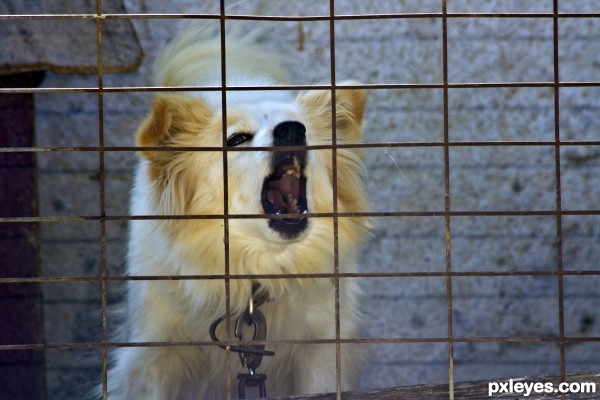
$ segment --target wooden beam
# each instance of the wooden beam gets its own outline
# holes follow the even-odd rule
[[[98,70],[98,40],[96,19],[86,18],[56,19],[26,19],[2,20],[0,27],[0,35],[2,42],[0,49],[0,74],[13,74],[40,70],[72,74],[96,74]],[[102,19],[103,73],[121,73],[136,71],[143,58],[143,52],[131,20],[125,19]],[[65,14],[78,13],[92,15],[96,14],[96,0],[60,1],[34,0],[1,0],[0,5],[0,15],[40,15]],[[123,4],[123,0],[102,0],[102,12],[122,14],[127,12]]]
[[[450,398],[447,384],[439,385],[425,385],[389,388],[364,392],[345,392],[341,395],[343,400],[397,400],[401,399],[412,400],[446,400]],[[499,378],[490,380],[459,383],[455,383],[454,399],[462,400],[501,399],[522,400],[560,400],[562,396],[558,393],[536,393],[532,391],[527,397],[524,393],[496,393],[489,397],[489,381],[508,383],[510,378]],[[566,376],[565,382],[588,382],[596,384],[596,393],[570,393],[565,396],[570,400],[598,400],[600,396],[600,374],[574,374]],[[559,376],[537,376],[513,378],[513,383],[524,382],[529,384],[538,382],[542,383],[551,382],[556,389],[561,381]],[[336,393],[321,394],[298,396],[290,396],[273,398],[272,400],[336,400]]]
[[[0,344],[43,344],[42,296],[40,284],[0,284]],[[12,217],[37,216],[37,194],[35,153],[0,153],[0,217]],[[33,350],[6,351],[0,351],[0,397],[13,400],[35,400],[45,398],[44,352]],[[39,253],[38,248],[39,226],[34,223],[0,223],[0,277],[35,277],[39,275]],[[34,146],[34,103],[33,94],[9,94],[0,94],[0,147],[15,147]],[[25,73],[0,76],[0,87],[36,87],[41,81],[44,73]]]

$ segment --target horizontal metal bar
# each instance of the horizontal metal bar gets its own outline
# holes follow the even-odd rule
[[[570,343],[600,342],[600,337],[596,336],[584,337],[571,336],[559,337],[533,337],[447,337],[413,338],[409,337],[401,338],[386,337],[382,338],[351,338],[329,339],[292,339],[270,340],[251,340],[241,342],[245,344],[253,344],[271,346],[297,344],[303,345],[342,344],[413,344],[436,343],[559,343],[563,342]],[[20,344],[0,345],[0,351],[31,350],[47,350],[76,349],[76,350],[131,347],[186,347],[209,346],[225,346],[233,344],[240,344],[240,341],[234,339],[214,342],[210,341],[153,342],[83,342],[32,344]]]
[[[112,221],[161,220],[197,220],[232,219],[273,219],[296,218],[352,218],[401,217],[491,217],[532,216],[571,216],[600,215],[600,209],[576,210],[505,210],[471,211],[461,210],[447,211],[379,211],[365,212],[309,213],[300,215],[296,214],[209,214],[195,215],[191,214],[183,215],[110,215],[101,216],[96,215],[62,216],[0,217],[0,223],[35,223],[46,222],[50,223],[63,222]]]
[[[45,14],[0,14],[0,20],[37,20],[60,19],[156,19],[200,19],[221,20],[240,21],[303,22],[362,20],[400,19],[415,19],[470,18],[474,19],[491,18],[520,18],[543,19],[564,18],[600,18],[600,13],[594,12],[579,13],[567,12],[563,13],[543,12],[526,12],[522,13],[512,12],[489,13],[485,12],[458,12],[452,13],[428,12],[426,13],[377,13],[326,15],[295,16],[258,15],[207,13],[106,13],[97,14],[93,13],[67,13]]]
[[[257,152],[264,151],[275,152],[279,151],[284,152],[288,151],[309,150],[351,149],[388,148],[453,147],[523,147],[562,146],[600,146],[600,140],[566,140],[558,142],[553,140],[541,141],[531,141],[507,140],[505,141],[461,141],[439,142],[379,142],[330,144],[324,145],[288,146],[225,147],[219,146],[193,147],[161,146],[107,146],[103,147],[93,146],[31,147],[0,147],[0,153],[61,153],[84,152],[128,152],[151,151],[180,152]]]
[[[402,272],[372,272],[338,273],[278,274],[236,274],[188,275],[140,275],[136,276],[122,275],[90,276],[26,277],[6,277],[0,278],[0,284],[46,283],[89,283],[105,281],[110,282],[149,281],[181,281],[198,280],[203,281],[226,280],[287,279],[325,279],[338,278],[342,279],[393,278],[435,278],[458,277],[517,277],[555,276],[559,275],[568,276],[600,276],[600,270],[577,270],[573,269],[560,272],[553,270],[544,271],[534,270],[512,271],[446,271],[428,272],[424,271]]]
[[[80,93],[118,93],[141,92],[166,93],[173,92],[206,91],[210,92],[217,91],[264,91],[333,90],[355,89],[374,90],[387,90],[448,89],[525,88],[585,87],[600,87],[600,81],[563,81],[559,82],[549,81],[542,81],[510,82],[461,82],[444,84],[440,83],[398,83],[376,84],[334,85],[321,84],[317,85],[286,85],[264,86],[182,86],[170,87],[148,86],[105,86],[101,88],[97,87],[35,88],[0,88],[0,94],[21,93],[44,94]]]

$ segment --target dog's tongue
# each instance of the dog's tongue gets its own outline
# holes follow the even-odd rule
[[[300,213],[298,206],[298,201],[300,194],[300,161],[295,157],[290,159],[285,160],[278,165],[277,170],[277,175],[281,178],[272,180],[268,183],[267,188],[266,197],[267,201],[273,205],[277,213],[290,214],[296,214]]]

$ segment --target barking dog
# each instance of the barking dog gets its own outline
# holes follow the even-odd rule
[[[226,91],[226,110],[222,109],[223,101],[221,89],[157,95],[149,116],[137,131],[136,144],[142,147],[131,200],[131,214],[153,216],[197,216],[193,218],[134,220],[131,224],[127,263],[129,276],[194,276],[194,279],[138,280],[129,282],[124,340],[138,344],[148,342],[160,345],[121,347],[110,354],[116,358],[108,376],[109,399],[149,400],[224,399],[228,384],[236,388],[236,374],[246,372],[234,353],[228,361],[226,351],[210,343],[209,326],[228,312],[232,322],[247,310],[249,300],[259,292],[264,301],[259,308],[268,325],[267,339],[278,342],[266,346],[276,355],[264,358],[257,372],[265,374],[268,396],[336,391],[336,346],[332,343],[310,344],[301,341],[336,339],[335,287],[332,276],[313,277],[334,272],[334,176],[337,181],[337,212],[367,211],[363,182],[362,153],[355,148],[309,148],[332,144],[334,114],[337,144],[357,143],[361,137],[365,92],[357,89],[336,90],[334,105],[330,90],[310,90],[296,94],[272,87],[285,82],[285,75],[274,56],[261,49],[254,35],[226,34],[226,74],[228,86],[264,86],[266,90]],[[221,86],[221,36],[208,34],[204,29],[188,29],[166,46],[156,65],[156,84],[160,86]],[[356,268],[356,253],[369,224],[365,218],[339,216],[337,226],[339,272],[353,272]],[[357,337],[360,323],[358,283],[349,277],[339,279],[340,337]],[[340,352],[342,385],[345,390],[351,387],[359,354],[354,346],[342,344]],[[218,325],[215,334],[222,339],[228,337],[224,323]],[[221,277],[228,264],[230,277],[227,285]],[[284,146],[286,151],[263,149]],[[226,141],[226,161],[221,148]],[[327,214],[308,217],[305,213]]]

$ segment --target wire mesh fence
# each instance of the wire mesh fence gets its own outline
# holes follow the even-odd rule
[[[36,342],[15,340],[0,344],[2,353],[37,350],[45,355],[47,398],[79,398],[100,381],[106,391],[111,348],[127,346],[214,346],[213,342],[167,342],[131,343],[115,341],[110,334],[118,323],[108,309],[124,299],[123,288],[127,281],[216,280],[227,285],[234,280],[315,278],[332,280],[338,289],[343,280],[358,280],[364,292],[365,327],[359,337],[341,338],[339,312],[346,306],[335,297],[337,335],[334,339],[266,341],[267,346],[336,344],[337,356],[351,343],[365,348],[368,355],[358,390],[430,383],[454,383],[474,380],[549,374],[560,375],[598,371],[600,251],[598,247],[600,214],[600,134],[600,10],[594,1],[564,0],[522,2],[450,0],[376,2],[317,0],[299,4],[218,1],[202,4],[186,0],[169,6],[153,1],[125,2],[129,13],[109,13],[100,1],[54,8],[54,13],[7,13],[0,16],[0,24],[58,21],[65,25],[86,21],[90,24],[85,38],[94,46],[96,70],[94,76],[48,74],[40,87],[2,87],[0,96],[35,95],[36,142],[28,145],[2,145],[0,155],[7,157],[23,154],[35,155],[39,212],[0,216],[0,226],[29,225],[39,227],[41,271],[37,276],[2,275],[0,283],[3,293],[18,284],[40,284],[44,311],[43,337]],[[133,220],[219,219],[227,244],[229,220],[266,218],[260,215],[223,213],[215,215],[129,215],[127,205],[132,171],[139,148],[133,145],[133,134],[148,111],[154,93],[193,91],[199,87],[154,87],[151,82],[151,58],[179,27],[190,20],[201,20],[221,30],[232,24],[252,23],[266,28],[265,43],[287,58],[294,81],[275,90],[329,90],[334,97],[346,79],[356,79],[368,93],[364,139],[360,144],[307,145],[306,150],[333,152],[347,148],[363,148],[367,162],[370,209],[351,212],[311,213],[307,217],[333,220],[331,246],[338,257],[337,226],[340,219],[366,216],[373,219],[373,231],[360,254],[360,272],[344,273],[337,268],[327,273],[292,275],[230,275],[226,245],[223,275],[127,276],[123,271],[128,223]],[[105,42],[115,21],[132,21],[147,57],[135,74],[114,75],[103,63],[122,51]],[[272,148],[216,148],[157,149],[221,153],[225,172],[228,153],[239,151],[268,151]],[[221,86],[201,89],[223,94],[266,88]],[[337,182],[334,178],[332,205],[337,204]],[[343,392],[338,361],[338,397]],[[2,240],[7,253],[10,240]],[[227,199],[227,179],[222,188]]]

